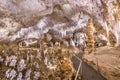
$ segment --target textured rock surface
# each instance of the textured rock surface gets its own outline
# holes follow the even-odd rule
[[[62,46],[54,46],[52,47],[47,44],[42,44],[39,49],[39,47],[29,47],[21,46],[23,47],[16,45],[19,43],[7,43],[5,44],[1,44],[0,47],[1,47],[0,50],[0,79],[3,80],[71,80],[75,78],[76,72],[72,65],[71,58],[73,55],[74,54],[78,53],[78,49],[65,46],[67,47],[60,45]],[[77,80],[80,80],[80,77],[78,77]],[[34,43],[33,45],[35,45]]]
[[[90,55],[86,54],[83,56],[84,61],[88,63],[88,65],[92,66],[93,68],[99,72],[108,80],[120,80],[120,65],[119,67],[120,59],[120,54],[119,50],[118,50],[115,48],[106,46],[106,47],[97,48],[97,50],[92,54],[88,54]]]
[[[101,0],[93,0],[95,1],[89,0],[86,1],[82,0],[81,1],[77,0],[72,1],[70,0],[47,0],[43,1],[39,0],[27,0],[23,1],[11,0],[0,0],[0,5],[1,3],[0,10],[1,18],[5,18],[6,17],[12,19],[14,23],[15,22],[20,23],[18,24],[22,25],[21,27],[17,26],[15,27],[20,29],[17,32],[17,33],[11,32],[15,34],[11,36],[7,35],[9,36],[5,38],[0,37],[0,38],[10,40],[14,40],[17,38],[28,38],[32,37],[37,38],[43,33],[46,33],[49,29],[53,29],[63,36],[69,35],[70,34],[77,30],[82,28],[83,27],[85,28],[89,18],[92,18],[96,28],[97,33],[103,33],[104,31],[104,35],[108,38],[107,43],[108,45],[109,43],[109,39],[112,36],[108,33],[114,34],[115,38],[111,41],[110,42],[112,42],[116,41],[118,45],[119,30],[120,22],[119,18],[120,14],[119,16],[120,7],[119,9],[120,4],[119,0],[105,0],[107,1]],[[12,27],[8,29],[7,30],[6,36],[8,33],[14,27]],[[1,31],[2,33],[2,29],[6,29],[2,27]],[[2,24],[1,27],[3,26]],[[99,26],[99,31],[98,29]],[[15,31],[16,32],[16,28]]]
[[[87,42],[86,51],[88,51],[88,53],[94,52],[95,48],[94,42],[95,44],[94,35],[94,28],[92,19],[89,19],[87,26],[87,33],[86,31],[87,38]]]
[[[15,78],[16,79],[21,80],[23,77],[25,80],[34,79],[45,79],[51,77],[51,78],[56,77],[56,79],[54,80],[60,80],[62,77],[62,80],[66,78],[68,79],[71,78],[74,73],[74,71],[72,67],[72,64],[69,58],[69,49],[67,54],[66,49],[64,56],[66,58],[58,59],[60,54],[54,54],[50,56],[49,56],[49,52],[47,53],[47,48],[51,51],[55,51],[53,50],[49,47],[47,46],[58,46],[60,47],[62,43],[62,47],[66,46],[72,48],[78,47],[80,49],[84,49],[84,48],[89,45],[86,45],[87,39],[87,24],[89,24],[89,19],[91,19],[94,21],[92,23],[94,27],[94,32],[92,32],[92,38],[93,40],[94,37],[95,45],[93,41],[92,39],[92,44],[93,45],[97,47],[107,45],[118,46],[119,44],[120,32],[120,1],[118,0],[0,0],[0,43],[1,41],[0,50],[1,50],[0,57],[1,65],[0,69],[2,73],[1,72],[0,77],[4,79],[3,80],[7,78],[11,80]],[[59,61],[57,62],[64,63],[59,65],[58,72],[57,71],[57,70],[50,71],[48,68],[53,69],[57,66],[56,63],[53,59],[55,59]],[[18,50],[18,46],[27,48],[26,52],[25,50],[20,51]],[[42,47],[39,45],[44,45],[44,48],[38,52],[36,51],[39,46],[40,50]],[[40,52],[42,55],[37,58],[36,54]],[[48,57],[47,56],[49,57],[49,61],[44,57]],[[32,47],[34,47],[30,51],[28,50]],[[60,75],[63,70],[63,74],[59,76],[59,73]],[[41,73],[40,70],[44,70]],[[59,53],[64,53],[63,51]],[[66,64],[70,64],[71,65],[66,65]],[[69,73],[71,74],[69,76],[68,73]],[[58,49],[58,48],[56,50],[60,51]],[[45,53],[47,55],[43,55]],[[56,55],[56,59],[54,56]],[[40,59],[42,59],[42,62],[41,61]],[[51,61],[52,59],[52,62],[48,62]],[[69,66],[70,68],[66,67]],[[92,51],[94,51],[93,48]],[[56,76],[53,75],[56,74]],[[67,73],[68,76],[66,76]],[[92,31],[91,29],[90,32]],[[43,42],[45,41],[46,43]],[[54,66],[52,65],[55,64]],[[35,70],[32,69],[34,68]]]

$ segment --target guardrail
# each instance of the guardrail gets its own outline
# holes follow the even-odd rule
[[[82,59],[81,59],[77,56],[74,54],[74,55],[76,58],[77,59],[80,61],[79,66],[77,70],[77,72],[74,80],[77,80],[77,78],[80,71],[80,75],[82,76]]]

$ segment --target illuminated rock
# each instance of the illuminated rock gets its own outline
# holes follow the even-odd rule
[[[92,19],[89,19],[87,27],[87,34],[86,32],[87,38],[87,43],[86,48],[87,46],[86,51],[88,51],[88,53],[92,53],[95,49],[95,45],[94,42],[95,44],[94,37],[94,28],[93,24]]]

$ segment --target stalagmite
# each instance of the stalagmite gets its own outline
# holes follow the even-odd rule
[[[46,34],[45,35],[45,39],[48,43],[51,39],[52,41],[52,36],[48,33]]]
[[[94,29],[92,19],[89,19],[87,26],[87,34],[86,32],[87,38],[87,46],[86,51],[89,53],[93,52],[95,49],[94,42],[95,44],[94,37]]]
[[[75,44],[73,40],[72,39],[71,37],[70,41],[70,45],[71,47],[75,47]]]

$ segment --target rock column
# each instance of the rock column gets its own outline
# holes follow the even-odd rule
[[[90,53],[94,51],[94,42],[95,44],[94,37],[94,29],[92,19],[89,19],[87,26],[87,33],[86,31],[87,39],[87,44],[86,49],[87,53]]]

